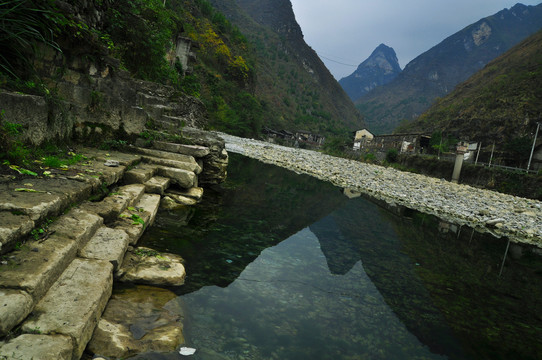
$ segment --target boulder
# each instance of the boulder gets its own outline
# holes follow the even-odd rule
[[[178,286],[184,284],[185,273],[185,269],[182,263],[183,259],[179,255],[158,252],[152,249],[142,247],[138,247],[127,252],[120,268],[116,274],[117,279],[122,282],[130,282],[142,284],[146,284],[168,286]]]

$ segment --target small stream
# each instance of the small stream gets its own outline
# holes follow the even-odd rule
[[[339,189],[318,180],[237,155],[232,153],[228,181],[219,187],[205,190],[204,201],[195,207],[173,212],[162,211],[139,244],[183,255],[188,275],[184,286],[172,289],[178,296],[172,300],[183,312],[185,345],[196,349],[193,359],[538,359],[542,351],[542,260],[529,253],[507,259],[501,277],[499,271],[507,241],[465,232],[459,237],[441,233],[437,219],[419,213],[401,219],[363,198],[347,199]],[[140,354],[132,359],[175,359],[184,358],[176,352],[168,354]]]

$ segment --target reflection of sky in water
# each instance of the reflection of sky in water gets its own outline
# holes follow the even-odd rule
[[[264,250],[258,258],[246,267],[237,280],[225,288],[209,286],[180,298],[186,307],[185,334],[187,345],[197,348],[196,358],[205,359],[435,359],[444,357],[433,354],[410,333],[388,306],[365,272],[360,261],[356,262],[350,270],[343,275],[333,275],[329,269],[318,239],[308,227],[275,246]]]

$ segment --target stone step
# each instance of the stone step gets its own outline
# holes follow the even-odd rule
[[[92,192],[92,185],[88,183],[66,179],[26,179],[24,180],[0,186],[0,211],[6,211],[18,214],[25,214],[33,221],[39,222],[48,217],[55,216],[71,204],[79,202],[89,197]]]
[[[18,241],[29,234],[34,227],[35,223],[28,215],[17,215],[7,211],[0,211],[0,254],[2,254],[13,249]]]
[[[191,188],[197,186],[197,175],[193,172],[181,169],[163,166],[156,166],[156,174],[171,179],[171,183],[179,186],[186,189]]]
[[[146,182],[152,178],[156,170],[155,167],[148,165],[144,164],[140,164],[130,170],[126,171],[123,180],[124,184],[141,184]]]
[[[104,260],[110,261],[116,270],[119,266],[121,266],[124,255],[128,247],[129,239],[128,234],[121,229],[114,229],[103,226],[104,227],[99,228],[95,234],[86,245],[79,251],[78,255],[83,258],[91,259]]]
[[[159,141],[153,141],[153,147],[158,150],[166,151],[171,152],[192,156],[195,158],[200,158],[209,155],[210,151],[208,147],[196,145],[189,145]]]
[[[111,295],[113,282],[113,267],[110,262],[102,260],[81,259],[77,258],[71,263],[49,290],[45,296],[36,306],[31,317],[24,322],[21,329],[23,333],[31,334],[38,331],[42,334],[47,335],[59,334],[69,336],[73,344],[72,359],[80,359],[82,354]]]
[[[86,202],[81,204],[80,208],[90,212],[95,213],[102,217],[106,224],[115,221],[117,218],[127,207],[132,206],[140,200],[144,193],[145,187],[143,184],[131,184],[119,187],[117,191],[111,194],[99,202]]]
[[[199,174],[202,172],[202,167],[196,162],[187,162],[150,156],[143,156],[142,159],[145,162],[152,164],[169,167],[190,171]]]
[[[171,179],[169,178],[157,176],[153,177],[144,183],[145,187],[145,193],[164,195],[164,193],[168,188],[171,182]]]
[[[184,155],[182,154],[165,151],[158,150],[139,147],[134,147],[131,149],[143,155],[157,158],[173,160],[181,162],[192,163],[197,164],[193,156]]]
[[[46,240],[32,241],[27,243],[18,251],[13,252],[7,265],[3,265],[0,274],[0,288],[3,288],[6,296],[2,296],[2,310],[0,314],[0,335],[4,335],[19,323],[32,311],[34,304],[39,301],[75,257],[78,250],[86,244],[103,222],[102,217],[74,208],[51,224],[48,230],[50,235]],[[9,308],[9,311],[2,311]]]
[[[19,359],[48,360],[72,360],[73,352],[72,339],[68,336],[58,335],[23,334],[11,340],[4,344],[0,344],[0,359],[14,360]]]
[[[137,204],[133,207],[127,208],[111,226],[113,228],[122,230],[128,234],[130,246],[136,244],[146,228],[152,225],[157,214],[160,203],[160,195],[154,194],[145,194]]]

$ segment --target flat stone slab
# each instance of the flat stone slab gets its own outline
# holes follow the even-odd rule
[[[145,187],[145,192],[147,193],[163,195],[165,191],[169,186],[171,181],[171,179],[165,177],[155,176],[157,177],[153,177],[144,183]]]
[[[0,254],[12,249],[17,241],[30,233],[33,228],[35,223],[26,215],[15,215],[8,211],[0,211]]]
[[[72,342],[70,336],[58,335],[50,335],[24,334],[15,338],[4,344],[0,344],[0,359],[16,360],[19,359],[46,360],[72,360],[73,348]]]
[[[188,197],[171,193],[169,193],[164,199],[168,198],[181,205],[191,206],[197,204],[197,200],[193,198]]]
[[[189,188],[193,187],[197,185],[197,178],[194,172],[181,169],[174,168],[162,166],[157,166],[156,174],[165,177],[170,178],[172,183],[184,188]]]
[[[141,164],[136,167],[132,169],[125,172],[123,180],[125,184],[141,184],[151,179],[155,172],[156,171],[154,167],[147,165]]]
[[[103,226],[97,230],[97,231],[84,248],[79,251],[79,256],[84,258],[91,259],[106,260],[112,263],[112,264],[116,270],[121,264],[128,246],[129,240],[128,234],[120,229],[113,229]]]
[[[173,352],[184,342],[182,319],[182,309],[176,301],[177,296],[172,291],[150,286],[138,285],[131,288],[115,291],[88,345],[88,351],[114,359],[127,358],[134,355],[152,351],[161,352]]]
[[[165,151],[178,153],[195,157],[196,158],[200,158],[209,155],[210,151],[208,147],[196,145],[189,145],[173,143],[160,141],[153,141],[153,147],[158,150],[162,150]]]
[[[78,249],[82,248],[90,239],[94,234],[103,224],[103,219],[99,216],[93,213],[77,208],[73,208],[67,213],[59,218],[49,226],[49,233],[55,233],[56,235],[76,240]]]
[[[105,223],[109,223],[115,221],[118,216],[128,207],[131,206],[139,201],[144,193],[145,187],[143,184],[133,184],[120,187],[118,190],[105,198],[100,202],[86,202],[81,205],[80,208],[86,211],[95,213],[103,218]]]
[[[190,171],[199,174],[202,172],[202,168],[195,160],[193,161],[187,162],[175,160],[156,157],[146,156],[142,156],[142,160],[147,163],[169,167],[179,169]]]
[[[152,194],[145,194],[137,204],[133,207],[127,208],[117,219],[111,226],[112,228],[121,229],[127,233],[129,237],[129,243],[132,245],[137,242],[147,227],[153,224],[155,218],[160,204],[160,195]]]
[[[81,201],[89,196],[92,191],[92,185],[88,183],[65,179],[26,179],[23,181],[0,185],[0,210],[15,212],[28,215],[34,221],[42,220],[50,216],[54,216],[58,214],[65,208],[71,204]]]
[[[0,336],[4,336],[12,329],[26,318],[33,308],[34,304],[32,297],[26,292],[19,290],[0,289]]]
[[[174,254],[163,253],[144,247],[140,247],[128,251],[124,259],[123,264],[116,274],[116,278],[120,281],[142,284],[166,286],[179,286],[184,284],[184,280],[186,275],[182,257]]]
[[[195,160],[193,156],[185,155],[171,152],[144,148],[138,147],[133,147],[133,150],[141,154],[146,155],[152,157],[172,160],[189,163],[195,163]]]
[[[43,334],[60,334],[70,336],[74,344],[73,358],[79,360],[107,303],[112,291],[112,265],[107,261],[83,259],[74,259],[70,266],[66,269],[40,302],[36,306],[33,312],[35,316],[24,322],[21,330],[25,333],[31,333],[38,329]]]
[[[129,153],[118,151],[112,150],[110,151],[91,148],[80,148],[77,152],[81,153],[87,157],[95,160],[98,162],[102,163],[108,160],[115,160],[119,161],[120,165],[127,166],[132,166],[137,162],[141,161],[141,156],[137,154]]]
[[[203,188],[199,187],[194,187],[189,189],[182,191],[184,190],[172,189],[168,190],[167,194],[172,194],[179,195],[197,200],[198,202],[202,199],[204,191]]]
[[[24,290],[33,296],[34,300],[38,300],[42,297],[75,257],[78,249],[78,244],[76,240],[71,239],[53,234],[45,241],[41,243],[34,241],[26,243],[21,250],[10,253],[15,257],[10,260],[10,264],[1,267],[0,276],[0,287]]]

